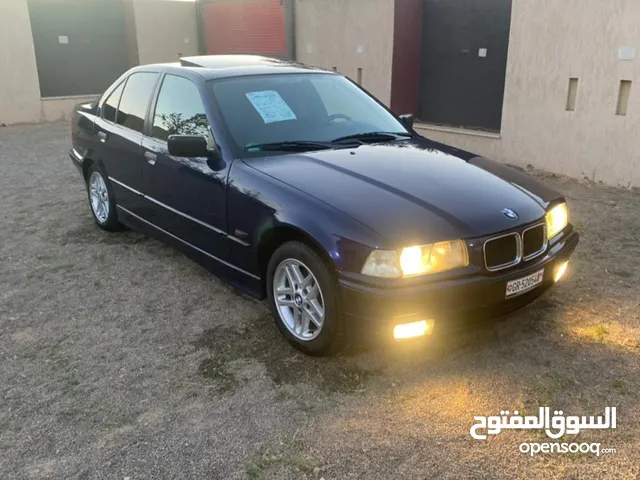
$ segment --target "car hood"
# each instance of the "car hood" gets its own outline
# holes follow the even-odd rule
[[[561,195],[526,175],[496,162],[423,139],[381,144],[365,145],[354,148],[320,151],[253,159],[248,161],[253,167],[338,209],[389,239],[395,246],[459,238],[474,238],[510,229],[539,220],[543,217],[548,204]],[[509,218],[502,212],[505,208],[513,210],[519,218]]]

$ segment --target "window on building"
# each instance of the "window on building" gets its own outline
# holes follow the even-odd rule
[[[117,117],[117,123],[123,126],[139,132],[143,131],[147,108],[159,74],[153,73],[142,72],[132,74],[127,81],[122,96]]]
[[[211,141],[208,121],[206,115],[204,105],[197,87],[188,79],[172,75],[166,75],[158,97],[153,123],[153,137],[167,142],[169,135],[195,135],[204,137]]]
[[[111,94],[107,100],[104,103],[102,107],[103,111],[103,115],[104,119],[115,123],[118,106],[121,98],[124,87],[125,82],[122,82]]]

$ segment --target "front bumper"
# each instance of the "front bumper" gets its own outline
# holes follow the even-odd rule
[[[554,274],[557,266],[569,260],[579,241],[578,232],[572,231],[547,250],[546,254],[526,264],[521,264],[513,268],[498,272],[487,272],[469,277],[439,282],[427,283],[416,287],[388,289],[357,284],[345,279],[339,280],[342,310],[350,327],[374,328],[379,334],[390,335],[395,324],[434,318],[437,330],[458,326],[461,319],[466,324],[500,316],[516,310],[530,303],[551,287],[554,283]],[[544,269],[543,282],[532,290],[511,298],[505,298],[506,285],[508,281],[523,277]]]

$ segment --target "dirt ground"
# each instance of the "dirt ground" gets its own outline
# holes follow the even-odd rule
[[[640,465],[640,194],[532,171],[566,194],[582,239],[565,279],[533,305],[497,324],[410,347],[390,345],[329,359],[313,359],[297,353],[280,338],[264,304],[236,292],[173,249],[133,232],[107,234],[93,225],[81,179],[67,156],[69,127],[62,124],[0,128],[0,479],[275,478],[279,479],[576,478],[639,478]],[[534,457],[519,453],[520,442],[551,442],[540,432],[508,431],[480,442],[468,434],[475,415],[494,415],[504,409],[535,413],[540,405],[564,410],[565,414],[600,415],[606,406],[617,406],[617,430],[585,430],[576,437],[566,435],[562,441],[597,442],[604,448],[616,448],[616,454],[539,454]]]

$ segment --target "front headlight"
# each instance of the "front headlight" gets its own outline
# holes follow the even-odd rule
[[[431,274],[468,266],[469,262],[467,249],[465,243],[461,240],[454,240],[419,246],[413,246],[405,248],[399,251],[382,251],[378,250],[371,252],[362,270],[362,274],[389,278],[408,277],[426,274]]]
[[[396,278],[401,276],[401,272],[399,264],[397,251],[374,250],[369,255],[361,271],[364,274],[377,277],[392,278]]]
[[[546,213],[545,220],[546,218],[547,235],[548,239],[551,239],[561,232],[568,224],[569,218],[569,214],[567,204],[563,202],[555,206]]]
[[[465,243],[461,240],[455,240],[420,246],[415,246],[404,248],[400,254],[400,264],[404,277],[435,273],[462,267],[468,266],[468,255]]]

